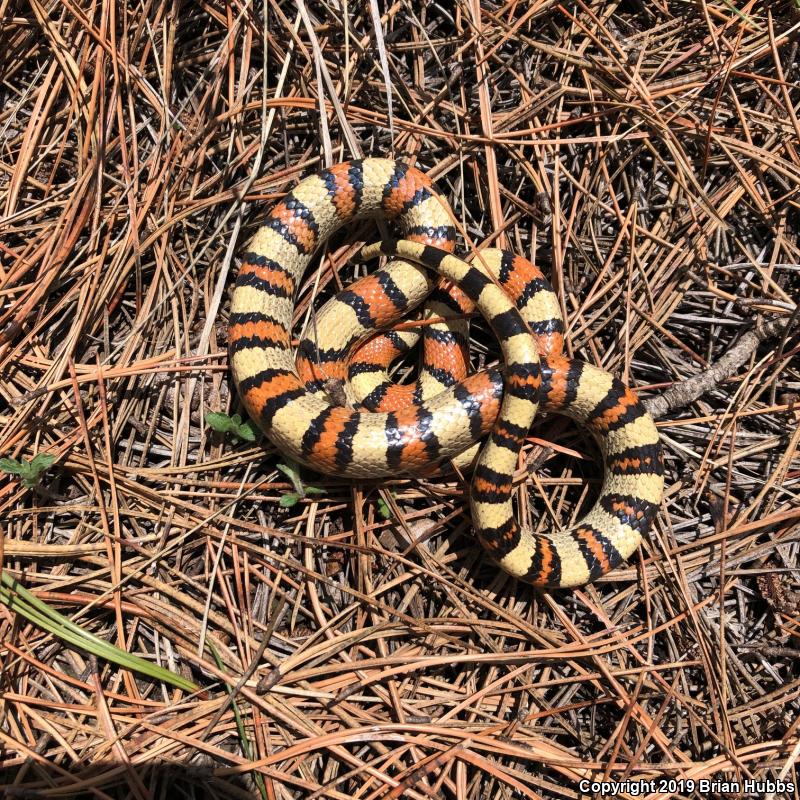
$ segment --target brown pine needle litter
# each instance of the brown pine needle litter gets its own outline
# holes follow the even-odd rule
[[[372,0],[288,3],[0,0],[0,429],[3,602],[0,606],[0,795],[13,798],[444,798],[715,797],[726,793],[701,781],[763,782],[753,796],[796,797],[800,751],[800,344],[796,301],[800,293],[800,13],[796,0],[417,2]],[[297,469],[247,427],[227,371],[226,325],[237,260],[266,210],[301,177],[331,163],[366,155],[402,157],[431,173],[463,228],[461,253],[485,242],[510,247],[540,263],[564,303],[569,354],[603,367],[636,387],[659,419],[667,465],[667,490],[655,533],[630,563],[579,591],[537,593],[494,569],[471,536],[462,482],[449,478],[355,484]],[[592,504],[601,475],[591,438],[560,417],[536,423],[519,472],[519,512],[540,529],[569,523]],[[296,336],[313,323],[313,309],[364,269],[349,259],[376,228],[366,223],[329,242],[299,291]],[[492,363],[499,348],[475,320],[476,363]],[[139,669],[145,662],[175,674],[171,683]],[[81,647],[78,629],[92,635],[95,651]],[[112,646],[139,659],[116,659]]]

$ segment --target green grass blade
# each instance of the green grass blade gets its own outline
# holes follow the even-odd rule
[[[232,708],[238,733],[242,746],[242,750],[245,757],[251,761],[253,757],[252,750],[236,700],[233,696],[233,690],[225,683],[223,683],[229,695]],[[267,800],[267,795],[266,788],[262,774],[254,770],[252,776],[256,784],[263,799]],[[211,653],[217,666],[221,671],[225,671],[225,666],[217,651],[210,642],[206,645]]]
[[[0,601],[10,609],[76,648],[84,651],[110,662],[189,692],[197,692],[200,687],[179,675],[121,649],[85,630],[36,597],[6,572],[0,572]]]

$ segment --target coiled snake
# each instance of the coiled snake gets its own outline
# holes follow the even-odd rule
[[[563,325],[558,304],[542,274],[527,260],[500,250],[482,250],[471,265],[452,255],[456,235],[448,207],[422,172],[401,162],[385,159],[344,162],[300,182],[273,208],[245,252],[231,305],[229,344],[233,377],[246,409],[276,448],[319,472],[353,478],[430,474],[437,466],[468,451],[483,434],[491,433],[477,458],[469,495],[474,529],[491,558],[511,575],[543,587],[570,587],[594,580],[631,555],[652,523],[663,493],[663,464],[657,428],[634,393],[611,374],[561,354]],[[604,460],[604,482],[594,507],[573,527],[543,534],[530,532],[515,520],[512,502],[512,481],[521,448],[538,407],[570,416],[596,434]],[[403,238],[367,248],[365,254],[381,253],[402,258],[351,285],[319,312],[315,338],[302,341],[296,362],[290,343],[296,288],[317,247],[343,224],[363,216],[379,216],[395,223]],[[424,325],[424,367],[415,386],[393,386],[385,371],[391,360],[409,346],[408,337],[393,331],[363,342],[373,331],[393,324],[431,294],[430,269],[457,285],[460,292],[440,281],[425,314],[435,317],[462,315],[476,305],[500,341],[505,364],[467,377],[466,332],[460,322]],[[333,402],[325,391],[331,379],[346,387],[348,402]]]

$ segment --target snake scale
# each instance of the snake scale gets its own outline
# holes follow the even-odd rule
[[[440,465],[463,456],[484,434],[490,434],[476,458],[469,497],[473,527],[490,557],[511,575],[542,587],[573,587],[595,579],[631,556],[651,526],[663,494],[663,456],[655,424],[633,392],[609,373],[562,354],[564,326],[557,301],[542,273],[527,260],[501,250],[481,250],[471,265],[453,255],[455,232],[448,206],[424,173],[398,160],[368,159],[341,163],[299,182],[270,212],[244,253],[230,309],[229,346],[233,376],[245,408],[277,449],[319,472],[351,478],[430,474]],[[604,462],[604,481],[595,505],[580,521],[566,529],[542,533],[530,531],[515,519],[512,501],[514,476],[525,439],[538,407],[571,417],[597,436]],[[385,268],[357,281],[330,301],[317,315],[316,336],[303,340],[295,357],[291,334],[298,284],[315,252],[342,224],[367,216],[390,220],[402,237],[364,248],[366,258],[381,252],[393,258]],[[393,385],[386,370],[393,358],[407,350],[411,337],[398,330],[375,334],[421,304],[430,294],[423,331],[424,366],[415,385]],[[504,367],[468,375],[466,316],[475,304],[499,339]],[[331,379],[346,387],[346,402],[329,397]],[[433,287],[431,270],[442,277]]]

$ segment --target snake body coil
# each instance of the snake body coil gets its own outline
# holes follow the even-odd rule
[[[382,159],[346,162],[301,181],[270,213],[245,252],[232,301],[229,343],[234,380],[248,412],[278,449],[320,472],[355,478],[424,474],[467,451],[485,433],[492,431],[475,465],[470,497],[473,525],[489,555],[510,574],[542,587],[578,586],[609,571],[634,551],[652,523],[663,492],[663,467],[657,429],[633,392],[610,374],[561,354],[563,323],[551,289],[539,271],[524,259],[498,250],[484,251],[472,266],[450,254],[456,240],[448,208],[424,174],[400,162]],[[600,496],[591,511],[572,528],[543,534],[530,532],[515,520],[512,504],[512,481],[524,440],[540,403],[544,409],[569,415],[597,435],[606,469]],[[363,216],[381,216],[397,225],[404,238],[367,249],[402,258],[350,286],[319,312],[317,341],[303,341],[296,361],[290,344],[296,288],[317,247],[344,223]],[[430,268],[459,286],[460,293],[439,285],[427,314],[443,316],[467,309],[473,301],[499,339],[505,362],[503,369],[466,376],[465,333],[460,323],[424,326],[425,366],[415,387],[393,386],[385,370],[392,358],[408,346],[407,340],[392,331],[363,345],[366,335],[393,322],[422,302],[431,291]],[[326,395],[321,382],[332,378],[352,382],[349,404],[336,406]]]

